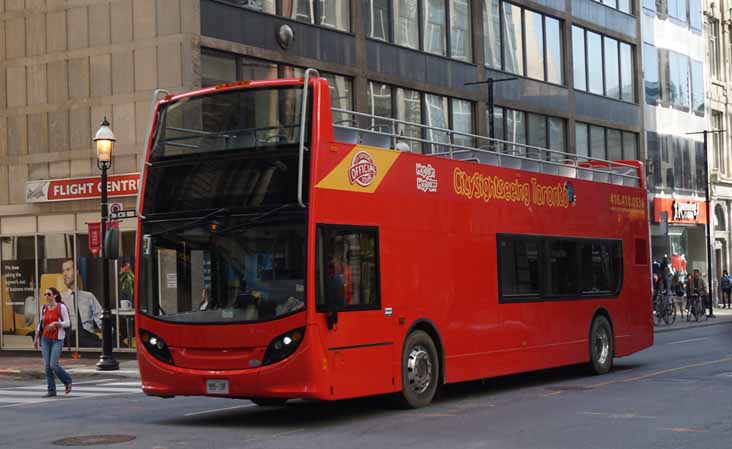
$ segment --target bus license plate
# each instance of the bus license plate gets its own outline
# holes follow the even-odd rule
[[[207,394],[229,394],[229,384],[228,380],[220,379],[207,379],[206,384]]]

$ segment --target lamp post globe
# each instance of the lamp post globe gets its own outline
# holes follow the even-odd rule
[[[101,219],[102,275],[103,310],[102,317],[102,354],[96,366],[96,370],[103,371],[119,370],[119,364],[114,358],[112,348],[112,326],[109,285],[109,261],[107,248],[104,247],[108,221],[108,199],[107,172],[111,165],[111,156],[113,145],[116,139],[108,121],[105,116],[93,139],[96,145],[97,159],[97,165],[101,172]]]

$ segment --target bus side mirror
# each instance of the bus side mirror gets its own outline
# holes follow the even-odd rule
[[[120,239],[120,232],[118,228],[112,228],[107,230],[105,237],[103,249],[104,253],[108,259],[119,259],[120,257],[119,243]]]

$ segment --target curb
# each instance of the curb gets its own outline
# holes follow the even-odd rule
[[[726,324],[732,324],[732,320],[728,319],[722,319],[724,320],[712,321],[707,321],[703,323],[694,324],[686,326],[678,327],[667,326],[656,328],[654,328],[654,334],[658,333],[662,333],[692,329],[703,327],[716,326]]]

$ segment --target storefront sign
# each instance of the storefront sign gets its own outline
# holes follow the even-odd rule
[[[26,182],[26,202],[30,203],[75,200],[101,198],[101,177],[89,177],[87,178],[62,179],[33,181]],[[107,183],[109,197],[134,196],[138,194],[139,180],[139,174],[110,175]]]
[[[658,223],[662,221],[661,216],[662,211],[668,213],[668,223],[675,224],[704,224],[707,222],[706,211],[706,203],[703,201],[672,199],[673,198],[654,198],[654,222]]]
[[[87,222],[88,228],[88,246],[90,251],[94,257],[98,257],[100,252],[101,242],[101,222]]]

